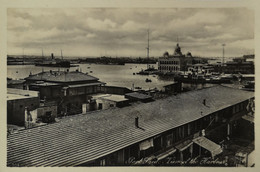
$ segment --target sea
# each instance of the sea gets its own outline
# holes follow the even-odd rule
[[[114,65],[92,64],[75,64],[79,66],[67,68],[49,67],[43,67],[31,65],[7,65],[7,77],[14,79],[23,79],[31,74],[35,74],[39,73],[43,71],[59,71],[57,70],[63,71],[67,70],[74,71],[78,70],[84,73],[87,73],[92,76],[99,78],[99,81],[105,82],[107,86],[114,86],[125,87],[131,89],[137,87],[139,87],[144,90],[147,90],[156,88],[160,90],[166,85],[174,83],[173,77],[163,78],[157,75],[137,75],[136,73],[143,69],[147,69],[147,64],[137,64],[127,63],[124,65]],[[150,67],[158,68],[156,64],[149,64]],[[145,82],[147,78],[153,82]]]

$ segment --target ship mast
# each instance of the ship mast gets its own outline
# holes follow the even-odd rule
[[[149,28],[147,32],[148,32],[148,45],[146,49],[147,49],[147,70],[149,67],[149,52],[150,48],[149,43]]]

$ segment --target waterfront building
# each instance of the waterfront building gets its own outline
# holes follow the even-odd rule
[[[7,139],[7,166],[47,166],[51,167],[58,166],[96,166],[127,165],[142,164],[142,158],[151,159],[158,161],[163,161],[167,156],[183,162],[190,158],[202,155],[214,158],[218,156],[223,151],[224,147],[220,145],[227,137],[230,138],[240,130],[237,121],[249,112],[249,104],[254,98],[254,93],[226,87],[220,85],[212,87],[183,93],[173,96],[147,103],[140,104],[136,104],[130,107],[116,108],[92,112],[87,115],[83,114],[61,118],[59,122],[47,125],[48,126],[34,128],[9,135]]]
[[[95,105],[95,109],[98,110],[104,110],[115,107],[123,107],[129,105],[129,99],[126,99],[124,95],[107,94],[98,94],[93,96],[92,95],[92,99],[96,102]]]
[[[225,63],[227,64],[223,67],[223,71],[224,73],[239,74],[237,73],[246,74],[254,74],[254,61],[251,61],[245,57],[248,57],[246,56],[242,58],[236,58],[232,60],[234,61],[229,61]]]
[[[27,128],[31,128],[37,126],[42,125],[45,123],[53,122],[55,120],[53,119],[57,117],[57,106],[53,105],[45,105],[41,103],[40,104],[40,99],[39,92],[37,91],[33,91],[18,89],[8,88],[7,91],[7,124],[10,125],[14,125]]]
[[[209,64],[203,64],[200,63],[196,64],[192,64],[188,65],[188,73],[193,74],[199,74],[210,75],[214,70],[213,66],[207,65]]]
[[[169,95],[174,94],[181,93],[182,91],[182,83],[180,82],[174,82],[176,83],[169,84],[164,86],[162,90],[162,92],[163,92]]]
[[[153,101],[153,100],[152,96],[142,93],[136,92],[133,92],[125,94],[125,98],[129,99],[131,102],[135,102],[139,101],[145,103]]]
[[[106,94],[110,94],[125,95],[127,93],[129,93],[133,91],[125,87],[113,86],[108,86],[106,85],[101,87],[101,92]]]
[[[7,124],[11,124],[21,126],[25,126],[26,119],[26,115],[25,111],[31,111],[37,109],[40,105],[39,92],[37,91],[33,91],[18,89],[11,88],[7,88]]]
[[[58,106],[58,114],[62,115],[69,115],[82,113],[82,103],[88,103],[91,98],[90,94],[91,95],[101,92],[101,85],[105,85],[106,83],[100,82],[98,78],[89,75],[78,71],[54,71],[50,70],[50,71],[43,72],[36,74],[28,76],[30,77],[25,78],[26,82],[26,87],[30,90],[40,91],[40,98],[42,103],[50,106],[54,105]]]
[[[235,58],[231,61],[227,61],[224,65],[221,65],[221,63],[216,63],[211,65],[214,67],[214,72],[218,72],[230,74],[254,74],[255,72],[254,55],[244,55],[243,57]]]
[[[181,49],[181,48],[178,43],[177,43],[176,47],[174,51],[173,55],[171,55],[167,52],[164,53],[163,57],[159,57],[158,64],[158,68],[159,72],[164,73],[162,74],[171,73],[176,74],[180,72],[181,71],[185,71],[187,70],[187,66],[188,64],[192,64],[192,56],[190,52],[187,53],[187,55],[182,54]]]
[[[22,79],[16,80],[14,80],[10,78],[7,78],[7,88],[12,88],[21,89],[25,89],[25,84],[24,86],[25,80],[20,80]]]

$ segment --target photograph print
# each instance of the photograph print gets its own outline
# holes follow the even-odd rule
[[[7,167],[75,167],[112,166],[207,167],[255,167],[255,140],[254,120],[255,104],[255,59],[254,30],[255,24],[254,9],[240,7],[238,8],[7,8],[7,135]]]

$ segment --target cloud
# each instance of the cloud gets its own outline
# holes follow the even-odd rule
[[[150,29],[150,36],[151,56],[160,56],[165,50],[172,51],[178,38],[184,52],[190,51],[194,54],[203,56],[219,54],[219,48],[223,42],[230,46],[229,56],[242,55],[248,51],[252,51],[252,43],[254,39],[254,13],[247,9],[241,8],[227,9],[197,9],[193,8],[173,9],[127,9],[103,8],[59,9],[43,8],[41,9],[8,9],[7,15],[8,17],[8,54],[19,54],[22,48],[26,48],[28,52],[39,54],[39,48],[43,47],[49,51],[53,51],[63,49],[69,49],[68,55],[83,55],[98,56],[109,52],[114,55],[116,54],[124,56],[145,56],[147,43],[147,29]]]

